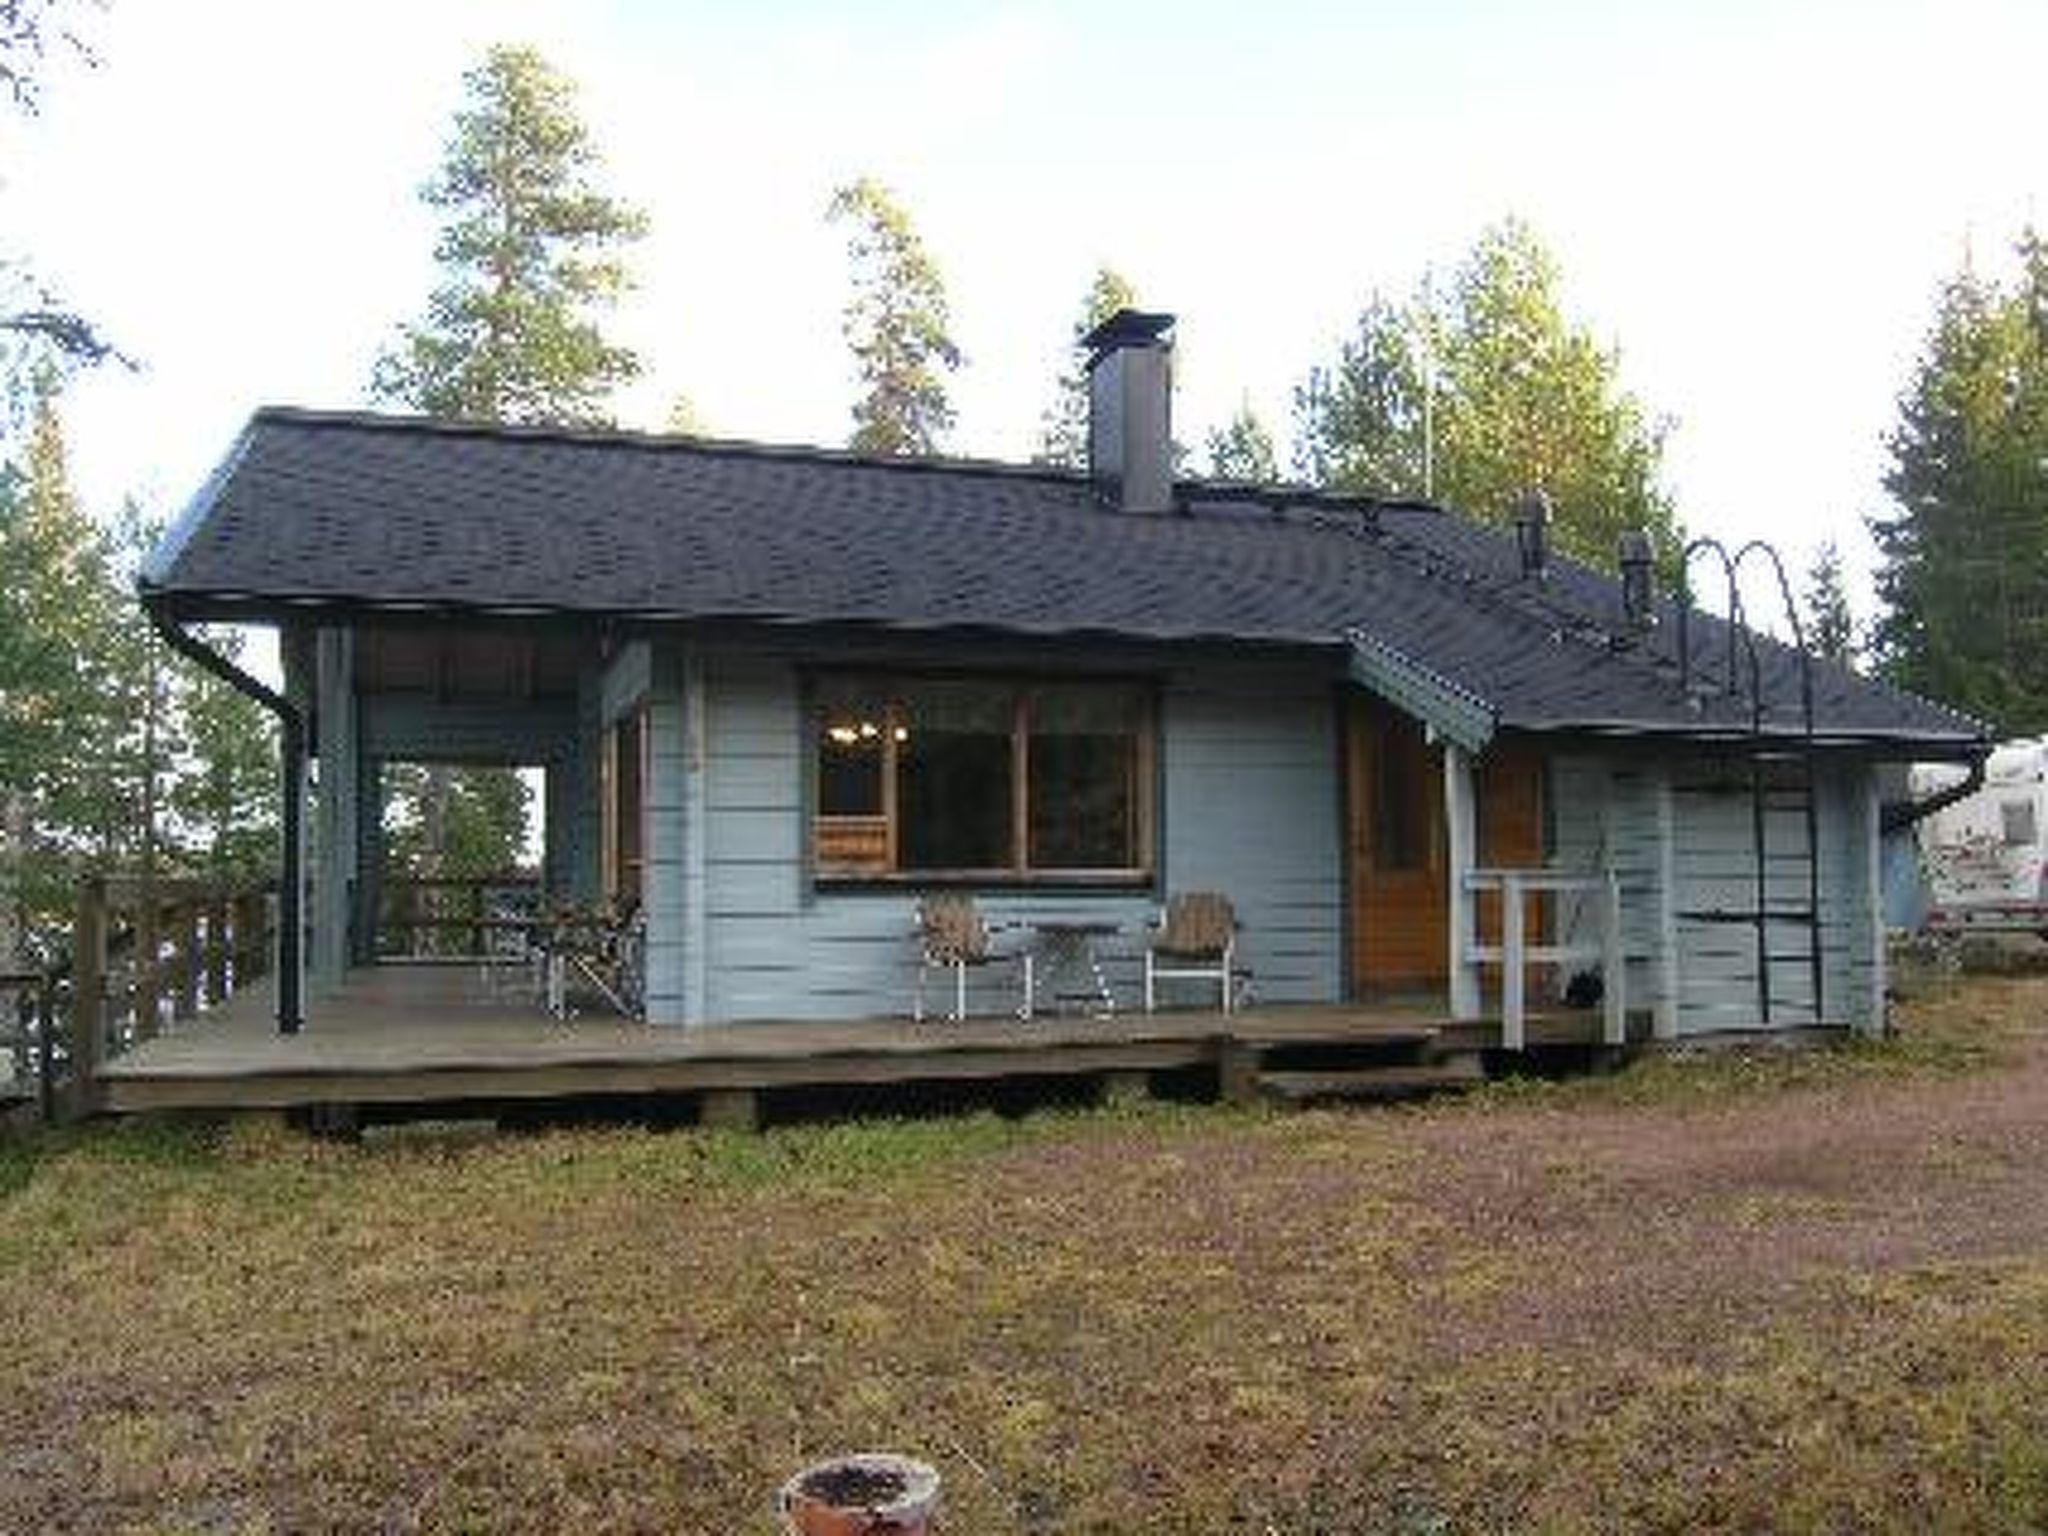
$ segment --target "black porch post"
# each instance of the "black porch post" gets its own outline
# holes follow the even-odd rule
[[[297,709],[280,714],[281,778],[281,872],[279,898],[277,1021],[280,1034],[297,1034],[304,1019],[303,986],[304,917],[303,913],[304,861],[303,830],[307,750],[305,723]]]

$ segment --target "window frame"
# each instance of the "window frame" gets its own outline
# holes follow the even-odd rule
[[[1156,883],[1159,845],[1159,687],[1156,679],[1128,674],[1087,674],[883,667],[838,666],[807,670],[803,679],[802,744],[805,784],[803,851],[812,886],[819,890],[898,889],[907,887],[986,886],[1029,888],[1151,889]],[[946,869],[899,868],[902,842],[896,731],[907,694],[922,684],[981,684],[1008,701],[1010,757],[1009,799],[1011,862],[1003,866]],[[1037,689],[1092,687],[1129,689],[1136,695],[1133,830],[1137,863],[1113,868],[1033,867],[1030,863],[1030,700]],[[822,809],[820,739],[824,724],[824,695],[834,683],[867,687],[886,699],[888,714],[882,734],[881,811],[874,815],[827,816]],[[853,867],[824,860],[822,844],[828,821],[850,834],[879,832],[887,867]]]

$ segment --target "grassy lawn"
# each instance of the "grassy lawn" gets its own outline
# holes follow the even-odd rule
[[[0,1148],[0,1530],[769,1530],[772,1488],[799,1463],[838,1448],[897,1448],[936,1462],[946,1478],[949,1531],[2039,1530],[2048,1511],[2048,981],[2014,977],[1915,1005],[1902,1040],[1808,1057],[1665,1061],[1575,1084],[1503,1087],[1425,1109],[1265,1116],[1167,1106],[724,1134],[590,1129],[477,1139],[394,1136],[351,1147],[312,1143],[269,1125],[114,1124]]]

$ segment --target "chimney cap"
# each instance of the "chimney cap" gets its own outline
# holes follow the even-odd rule
[[[1141,311],[1130,308],[1123,308],[1108,316],[1080,339],[1080,345],[1089,351],[1092,361],[1123,347],[1148,344],[1161,340],[1174,325],[1176,317],[1170,313]]]

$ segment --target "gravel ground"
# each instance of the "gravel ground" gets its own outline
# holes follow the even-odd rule
[[[893,1447],[934,1460],[947,1480],[947,1531],[2041,1530],[2048,1509],[2048,978],[1976,978],[1912,1004],[1900,1042],[1842,1052],[1652,1063],[1609,1078],[1487,1092],[1415,1109],[1261,1116],[1150,1105],[1086,1114],[797,1128],[755,1137],[612,1129],[334,1148],[269,1125],[99,1127],[0,1154],[0,1530],[769,1530],[772,1489],[803,1461],[838,1448]]]

